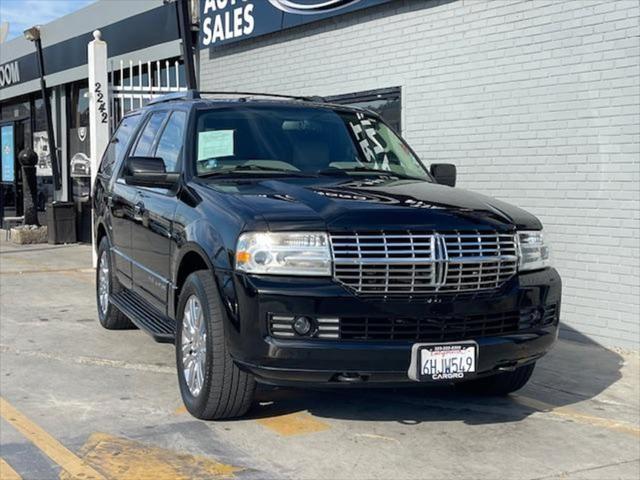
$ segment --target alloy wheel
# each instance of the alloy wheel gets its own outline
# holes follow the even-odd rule
[[[198,396],[202,389],[204,382],[206,355],[206,328],[201,304],[197,296],[191,295],[187,300],[184,308],[182,324],[181,339],[182,362],[183,374],[190,392],[194,396]]]
[[[107,254],[108,256],[108,251],[103,251],[100,260],[98,268],[98,295],[100,311],[105,316],[108,307],[109,299],[110,279],[109,264]]]

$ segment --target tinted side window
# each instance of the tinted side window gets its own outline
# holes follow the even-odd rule
[[[137,144],[132,155],[135,156],[151,156],[153,143],[155,138],[167,115],[167,112],[157,112],[152,114],[139,137],[138,136]]]
[[[99,172],[106,177],[111,177],[117,164],[119,164],[125,152],[131,136],[142,117],[138,114],[126,116],[122,119],[107,148],[103,156]]]
[[[155,156],[162,158],[164,161],[166,172],[176,172],[178,161],[181,153],[184,128],[186,121],[186,113],[179,111],[173,112],[162,133],[156,148]]]

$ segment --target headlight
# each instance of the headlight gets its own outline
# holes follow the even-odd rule
[[[523,231],[518,232],[520,252],[520,262],[519,267],[520,271],[527,271],[541,269],[550,266],[550,253],[549,246],[545,243],[542,231]]]
[[[328,235],[321,232],[273,233],[262,232],[241,233],[238,241],[236,251],[236,269],[247,273],[310,276],[330,276],[332,272],[331,267],[331,258]]]

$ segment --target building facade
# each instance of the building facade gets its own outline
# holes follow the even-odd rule
[[[153,0],[128,0],[124,9],[123,3],[102,0],[41,27],[45,73],[51,104],[61,183],[61,189],[55,189],[34,44],[21,37],[0,45],[0,129],[2,133],[2,164],[0,217],[21,215],[22,199],[22,180],[17,155],[24,147],[32,147],[40,157],[37,168],[38,188],[37,204],[41,223],[47,224],[47,204],[53,200],[74,202],[76,209],[76,228],[79,241],[90,242],[90,144],[87,49],[94,30],[100,30],[103,38],[108,44],[109,85],[104,88],[109,98],[110,123],[114,126],[124,112],[141,106],[153,96],[185,88],[175,5]]]
[[[200,43],[201,87],[206,90],[242,90],[305,95],[375,97],[378,90],[396,92],[392,106],[381,100],[399,120],[401,132],[425,162],[455,162],[459,172],[459,186],[491,195],[527,209],[543,220],[564,285],[562,316],[565,335],[578,339],[589,338],[608,345],[636,348],[640,345],[640,72],[640,5],[636,0],[600,1],[510,0],[488,1],[476,0],[440,1],[406,0],[352,3],[352,11],[324,13],[315,22],[307,11],[303,26],[274,30],[273,20],[258,10],[265,4],[317,4],[321,2],[241,2],[244,8],[253,3],[253,30],[240,36],[225,26],[225,11],[232,18],[236,4],[204,12],[207,2],[201,1],[201,16],[214,26],[220,13],[224,33],[233,33],[233,41],[210,34]]]
[[[608,346],[640,348],[640,4],[635,0],[494,0],[191,0],[200,28],[197,62],[200,89],[215,91],[251,91],[297,95],[320,95],[335,102],[364,106],[378,112],[407,139],[425,162],[451,162],[458,166],[460,187],[485,193],[530,210],[543,221],[564,286],[562,317],[564,336],[581,340],[593,340]],[[89,174],[82,167],[89,148],[86,46],[96,28],[109,46],[109,93],[112,127],[123,113],[164,92],[185,89],[174,4],[156,0],[129,0],[125,3],[102,0],[42,27],[47,84],[50,88],[63,181],[62,190],[53,192],[33,45],[21,38],[0,46],[0,126],[2,130],[2,201],[7,214],[20,196],[21,183],[14,156],[27,144],[39,152],[39,202],[43,209],[51,198],[75,201],[80,219],[88,213]]]

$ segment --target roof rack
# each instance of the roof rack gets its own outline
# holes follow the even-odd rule
[[[302,101],[306,101],[321,102],[325,100],[319,96],[298,96],[278,94],[258,92],[234,91],[200,91],[198,92],[201,96],[204,95],[224,95],[244,97],[264,97],[277,98],[290,99]]]
[[[318,96],[296,96],[277,94],[253,92],[231,91],[208,91],[186,90],[188,91],[178,92],[167,94],[149,101],[147,105],[151,105],[173,101],[202,99],[204,95],[221,95],[240,97],[257,97],[278,98],[312,102],[325,102],[325,98]]]
[[[198,92],[194,90],[188,90],[180,92],[170,93],[153,99],[148,102],[147,105],[152,105],[171,101],[184,100],[191,100],[200,98]]]

